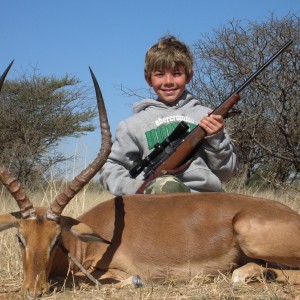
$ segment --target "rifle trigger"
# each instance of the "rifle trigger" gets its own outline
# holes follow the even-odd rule
[[[225,118],[234,117],[241,114],[242,112],[241,110],[237,109],[231,108],[227,113],[224,118],[225,120]]]

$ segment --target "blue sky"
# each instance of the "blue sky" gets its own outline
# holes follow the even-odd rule
[[[300,0],[294,0],[214,0],[207,1],[195,0],[153,0],[149,1],[137,0],[83,0],[2,0],[0,6],[1,50],[0,65],[0,73],[4,70],[11,60],[16,59],[7,78],[17,78],[22,70],[30,71],[32,66],[38,66],[39,72],[43,75],[53,75],[60,77],[67,73],[78,77],[85,84],[92,85],[88,67],[91,66],[99,82],[106,102],[111,127],[113,135],[119,121],[131,115],[131,106],[136,100],[122,95],[119,89],[120,85],[133,89],[143,88],[147,87],[143,77],[143,61],[146,50],[162,36],[169,33],[177,36],[189,45],[197,41],[202,34],[211,33],[213,29],[226,24],[231,20],[263,21],[269,17],[271,12],[280,17],[286,15],[290,12],[300,15]],[[97,154],[100,144],[99,130],[80,138],[64,141],[61,149],[68,155],[78,155],[88,162]]]

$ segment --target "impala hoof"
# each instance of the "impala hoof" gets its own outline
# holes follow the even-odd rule
[[[144,283],[138,275],[133,275],[132,278],[132,283],[135,288],[141,288],[144,284]]]

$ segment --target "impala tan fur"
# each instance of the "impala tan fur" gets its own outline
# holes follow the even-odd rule
[[[73,180],[48,208],[34,208],[20,185],[5,167],[0,167],[0,180],[6,186],[17,202],[21,212],[0,215],[0,230],[16,227],[18,231],[17,235],[22,251],[24,270],[24,280],[22,291],[24,295],[35,296],[47,291],[49,278],[68,275],[69,260],[59,245],[67,249],[85,269],[102,283],[117,283],[118,287],[131,282],[138,286],[147,281],[163,281],[170,276],[179,279],[186,279],[199,274],[215,274],[232,272],[232,284],[238,284],[250,278],[266,277],[270,279],[300,284],[300,271],[288,269],[293,268],[298,269],[300,264],[300,215],[290,208],[276,201],[230,193],[187,193],[152,195],[137,195],[118,197],[97,205],[77,219],[61,215],[64,208],[76,193],[91,179],[104,163],[110,151],[111,139],[103,100],[95,78],[92,73],[101,114],[102,146],[98,156],[80,175]],[[77,276],[82,276],[80,269],[71,262],[71,268]],[[0,79],[0,89],[7,71],[7,69]]]

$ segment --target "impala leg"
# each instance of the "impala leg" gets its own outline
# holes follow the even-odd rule
[[[241,249],[247,257],[277,264],[281,264],[296,268],[300,268],[300,215],[297,213],[286,208],[282,208],[272,211],[264,211],[261,213],[242,215],[237,218],[234,222],[235,235],[238,243]]]
[[[258,265],[255,263],[249,263],[239,268],[234,270],[232,274],[232,281],[233,287],[237,287],[239,284],[243,283],[247,283],[247,280],[251,280],[256,279],[256,280],[262,277],[262,273],[263,267]]]
[[[143,280],[141,279],[139,275],[133,275],[128,278],[125,278],[129,275],[117,269],[104,271],[96,268],[92,268],[87,271],[92,275],[92,276],[98,280],[100,285],[103,284],[111,284],[116,288],[122,288],[126,286],[131,285],[135,288],[139,288],[143,286],[144,284]],[[83,278],[87,277],[81,272],[77,272],[75,275],[79,277]]]
[[[248,280],[256,280],[263,279],[267,281],[274,281],[284,283],[296,284],[300,284],[300,270],[284,270],[264,267],[255,263],[249,263],[233,271],[232,276],[232,281],[233,287],[237,287],[240,283],[247,283]]]
[[[120,282],[113,285],[116,288],[122,288],[126,286],[131,285],[135,288],[139,288],[143,286],[144,284],[144,283],[141,278],[137,275],[132,275],[127,279],[120,281]]]

